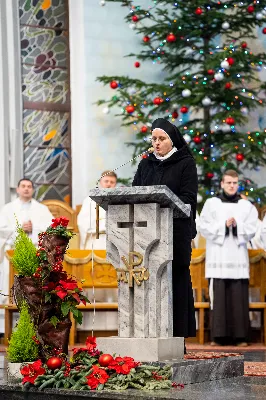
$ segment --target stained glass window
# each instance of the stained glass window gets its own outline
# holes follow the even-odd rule
[[[68,16],[67,12],[68,8],[67,0],[19,0],[20,10],[22,74],[23,109],[24,155],[24,176],[33,180],[35,187],[35,197],[41,201],[45,199],[56,199],[71,202],[71,145],[69,124],[70,114],[69,63]]]

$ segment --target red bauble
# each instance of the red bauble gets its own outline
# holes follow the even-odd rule
[[[237,155],[236,153],[236,160],[240,162],[242,162],[244,159],[244,155],[242,153],[238,153]]]
[[[247,43],[246,42],[242,42],[241,46],[243,49],[247,48]]]
[[[138,16],[137,15],[133,15],[135,16],[132,16],[132,21],[134,22],[138,22],[139,20]]]
[[[134,106],[130,105],[127,105],[129,106],[125,106],[127,107],[125,108],[128,114],[130,114],[134,112],[135,110]]]
[[[142,159],[144,159],[148,158],[148,155],[147,154],[143,154],[142,157]]]
[[[99,360],[98,361],[101,367],[108,367],[108,366],[113,360],[113,359],[112,355],[108,354],[102,354],[99,358]]]
[[[151,40],[150,39],[149,36],[144,36],[143,39],[144,42],[147,43]]]
[[[168,34],[166,38],[167,42],[172,43],[170,42],[175,42],[177,38],[176,37],[173,33],[169,33],[171,34]]]
[[[199,144],[201,143],[201,138],[199,136],[195,136],[193,139],[194,143]]]
[[[153,100],[153,103],[156,105],[160,105],[163,101],[163,99],[159,97],[155,97]]]
[[[46,364],[49,369],[53,370],[61,368],[62,364],[63,363],[61,358],[57,357],[52,357],[47,360]]]
[[[227,57],[227,62],[228,62],[231,67],[235,62],[234,58],[230,57],[228,59]]]
[[[118,83],[116,81],[112,81],[110,82],[110,86],[112,89],[116,89],[118,87]]]
[[[134,65],[137,69],[138,68],[140,67],[140,62],[136,61]]]
[[[33,277],[38,279],[39,278],[42,276],[38,273],[36,271],[33,275]]]
[[[146,127],[145,125],[141,127],[141,131],[142,133],[146,133],[148,130],[147,125]]]
[[[207,72],[208,75],[214,75],[215,73],[216,72],[212,69],[209,69]]]
[[[182,107],[181,107],[180,111],[182,111],[180,112],[184,114],[188,112],[188,107],[184,106]]]
[[[228,125],[234,125],[235,121],[233,117],[227,117],[225,121]]]
[[[197,15],[201,15],[203,12],[203,10],[199,7],[195,10],[195,14]]]
[[[172,118],[176,119],[178,117],[178,113],[179,112],[175,111],[173,112],[172,113]]]
[[[230,84],[232,83],[228,82],[225,84],[225,89],[230,89],[232,85]]]
[[[249,13],[253,13],[255,11],[255,7],[252,5],[251,5],[247,7],[247,12]]]
[[[208,172],[207,174],[206,172],[206,176],[208,179],[212,179],[214,176],[214,174],[212,172]]]
[[[264,35],[265,33],[266,35],[266,27],[265,28],[264,27],[262,31]]]

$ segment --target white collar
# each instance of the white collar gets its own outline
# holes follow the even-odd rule
[[[173,147],[171,151],[169,152],[164,156],[160,156],[158,155],[154,152],[155,157],[159,160],[162,161],[167,159],[173,155],[171,154],[173,154],[178,151],[176,147]]]

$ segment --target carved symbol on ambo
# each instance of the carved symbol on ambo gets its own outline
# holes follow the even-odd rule
[[[128,259],[124,256],[121,257],[121,259],[125,265],[126,269],[118,268],[117,271],[117,280],[120,282],[128,283],[129,287],[133,287],[133,280],[134,282],[134,279],[138,286],[140,286],[142,282],[148,280],[149,278],[149,272],[144,266],[139,268],[134,268],[142,264],[143,260],[143,256],[140,253],[132,251],[134,252],[129,252],[129,256]]]

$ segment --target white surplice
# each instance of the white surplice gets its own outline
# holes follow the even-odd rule
[[[103,208],[99,207],[99,233],[100,231],[99,239],[96,239],[96,204],[88,195],[84,200],[80,211],[77,218],[77,222],[80,236],[80,249],[85,249],[106,250],[106,213]]]
[[[53,218],[54,218],[47,206],[40,203],[33,199],[25,203],[18,198],[13,201],[3,206],[0,212],[0,292],[8,296],[9,286],[9,262],[5,255],[5,251],[10,249],[13,247],[16,234],[16,220],[21,225],[25,222],[31,221],[32,225],[32,233],[28,235],[37,247],[38,241],[38,234],[46,229],[50,225]],[[1,310],[0,317],[0,333],[4,332],[4,324],[3,313]],[[8,297],[0,295],[0,303],[4,304],[8,302]]]
[[[200,232],[206,239],[206,251],[205,274],[206,278],[237,279],[249,279],[249,262],[247,244],[255,235],[256,231],[258,215],[257,209],[247,200],[241,199],[237,203],[223,202],[218,198],[215,197],[207,200],[201,213],[200,220]],[[233,236],[232,227],[229,228],[229,235],[226,237],[226,219],[234,217],[237,223],[237,236]]]
[[[99,239],[96,239],[96,204],[89,196],[84,199],[81,210],[78,215],[77,221],[80,237],[80,249],[99,250],[106,250],[106,213],[103,208],[99,207],[99,233],[100,231]],[[118,316],[116,311],[110,311],[106,312],[100,311],[96,311],[95,318],[93,317],[93,313],[87,312],[83,313],[83,324],[77,327],[78,330],[91,330],[92,328],[95,330],[118,330]],[[117,289],[97,289],[94,290],[94,296],[92,290],[86,290],[86,293],[91,302],[95,296],[95,302],[117,302]]]
[[[266,215],[265,215],[262,223],[261,236],[261,238],[263,245],[264,250],[266,251]]]
[[[247,245],[248,249],[263,249],[262,234],[262,222],[258,217],[256,225],[256,233],[255,235],[250,241]]]

